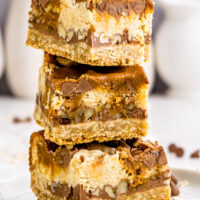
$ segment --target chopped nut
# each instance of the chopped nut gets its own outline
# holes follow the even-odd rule
[[[155,175],[150,178],[153,180],[157,180],[157,176]]]
[[[124,181],[121,181],[116,190],[116,194],[119,195],[127,192],[128,190],[128,185],[127,181],[123,180]]]
[[[92,108],[88,108],[85,113],[85,117],[91,117],[94,113],[94,109]]]
[[[97,122],[100,118],[99,114],[98,113],[97,116],[96,114],[94,118]]]
[[[111,148],[110,151],[111,156],[112,155],[116,154],[116,149],[115,148]]]
[[[134,105],[132,104],[131,103],[128,107],[128,110],[132,111],[134,109]]]
[[[165,179],[167,180],[163,181],[164,186],[165,185],[169,185],[170,183],[170,179]]]
[[[66,38],[67,34],[66,30],[65,29],[62,24],[58,24],[57,28],[59,37]]]
[[[105,191],[108,195],[109,197],[114,199],[115,198],[115,194],[112,187],[110,186],[105,186]]]
[[[82,117],[84,113],[82,109],[78,109],[77,111],[77,115],[81,117]]]
[[[76,116],[75,119],[75,123],[80,123],[82,119],[80,118],[82,117]]]
[[[170,171],[167,171],[163,173],[163,178],[169,178],[171,175]]]
[[[122,40],[121,35],[117,34],[115,34],[113,38],[112,44],[115,45],[113,44],[117,44],[121,43]]]
[[[106,34],[102,33],[101,32],[100,38],[100,42],[101,44],[105,44],[109,43],[109,38],[104,35]]]
[[[52,182],[51,185],[51,192],[54,193],[56,192],[55,187],[56,189],[57,185],[55,182]]]
[[[96,190],[92,192],[92,195],[95,196],[99,196],[100,192],[100,189],[98,187]]]
[[[122,150],[121,155],[122,158],[128,158],[128,153],[126,151]]]
[[[106,107],[108,109],[112,108],[111,107],[111,105],[110,104],[106,104],[105,108]]]
[[[129,13],[125,12],[120,13],[124,16],[128,16],[128,14]]]
[[[80,31],[80,29],[77,34],[77,36],[78,40],[82,40],[86,38],[87,36],[87,31],[85,30]]]
[[[66,42],[70,42],[72,39],[74,35],[74,29],[73,31],[72,29],[68,31],[66,35],[67,37],[66,38]]]

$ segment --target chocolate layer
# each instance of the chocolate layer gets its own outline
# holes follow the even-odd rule
[[[47,82],[50,81],[50,85],[53,90],[57,89],[61,90],[64,96],[68,97],[74,95],[83,93],[98,87],[99,86],[108,90],[115,91],[131,92],[135,92],[138,88],[144,85],[148,84],[148,80],[142,67],[138,66],[120,67],[109,67],[105,68],[99,67],[95,67],[91,68],[91,66],[74,63],[66,59],[49,55],[50,54],[46,54],[47,63],[58,66],[53,69],[53,73],[47,78]]]
[[[145,11],[147,6],[153,9],[153,1],[151,0],[134,0],[130,1],[124,0],[103,0],[99,3],[93,3],[93,1],[90,2],[89,8],[92,9],[97,9],[100,13],[106,12],[111,15],[118,18],[118,17],[122,15],[124,16],[128,16],[132,10],[133,11],[137,14],[140,15],[142,15]]]
[[[98,192],[99,195],[93,195],[92,192],[87,192],[84,190],[82,185],[78,185],[74,188],[71,187],[69,190],[69,186],[65,184],[56,183],[52,183],[51,186],[47,186],[50,192],[56,196],[61,197],[65,197],[74,200],[86,200],[94,198],[107,199],[115,199],[118,196],[117,192],[114,193],[115,197],[115,198],[111,198],[106,191],[105,187],[103,188],[105,189],[99,189]],[[164,182],[166,179],[162,178],[163,179],[155,180],[149,180],[145,183],[140,185],[136,188],[129,188],[127,192],[125,193],[119,194],[121,195],[130,194],[128,193],[144,192],[148,190],[152,189],[156,187],[164,186],[165,185]],[[109,187],[113,189],[111,190],[115,191],[117,190],[117,188],[113,188],[111,186],[107,185],[106,187],[108,188]]]
[[[124,0],[103,0],[99,2],[90,1],[84,0],[77,0],[76,2],[78,3],[83,2],[87,2],[88,6],[88,9],[92,10],[95,9],[101,13],[105,13],[104,12],[108,13],[108,14],[118,18],[118,17],[122,15],[125,16],[129,15],[131,11],[134,11],[136,14],[141,15],[145,12],[146,8],[148,7],[151,9],[153,9],[153,1],[151,0],[130,0],[132,1]],[[40,7],[43,9],[50,3],[53,5],[57,5],[59,4],[59,0],[32,0],[32,6],[35,7]]]

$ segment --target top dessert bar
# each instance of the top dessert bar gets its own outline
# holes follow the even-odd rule
[[[147,61],[149,57],[149,46],[151,42],[151,27],[153,11],[153,0],[32,0],[32,2],[29,20],[29,26],[27,44],[36,48],[38,48],[53,55],[61,56],[80,63],[85,64],[99,66],[125,66],[137,64],[141,64],[143,61]]]

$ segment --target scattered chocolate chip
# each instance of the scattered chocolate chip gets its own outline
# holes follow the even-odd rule
[[[196,150],[196,151],[192,153],[190,157],[193,158],[200,158],[200,150]]]
[[[81,162],[84,162],[85,159],[84,156],[81,155],[80,158]]]
[[[176,186],[178,183],[178,182],[177,178],[173,175],[171,175],[171,182],[172,180],[175,184]]]
[[[21,119],[18,117],[14,117],[13,119],[13,123],[17,124],[18,123],[26,123],[27,121],[27,123],[32,121],[31,118],[32,117],[27,117],[23,119]]]
[[[184,153],[184,152],[183,148],[177,148],[176,152],[175,152],[178,157],[183,157]]]
[[[170,144],[168,148],[169,150],[169,152],[175,152],[177,148],[178,147],[174,144]]]
[[[184,153],[184,149],[180,147],[178,147],[174,144],[170,144],[172,145],[169,145],[168,150],[169,148],[169,152],[174,153],[178,156],[176,157],[183,157]]]
[[[180,192],[178,187],[171,179],[170,183],[171,191],[171,196],[178,196]]]

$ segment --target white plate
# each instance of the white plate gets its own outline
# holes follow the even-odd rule
[[[180,196],[178,197],[173,198],[173,199],[180,200],[200,200],[200,173],[192,171],[179,169],[175,169],[173,170],[172,170],[174,175],[178,178],[179,184],[178,182],[179,185],[187,182],[187,185],[180,187]],[[28,177],[24,177],[26,178],[19,179],[3,185],[0,185],[0,200],[36,200],[36,198],[31,191],[30,186],[29,188],[30,182],[30,178]]]
[[[188,170],[177,169],[173,169],[175,170],[172,170],[172,174],[178,179],[178,183],[180,191],[180,197],[177,197],[173,199],[182,200],[200,200],[200,172],[196,172]],[[182,185],[184,186],[181,186]]]

